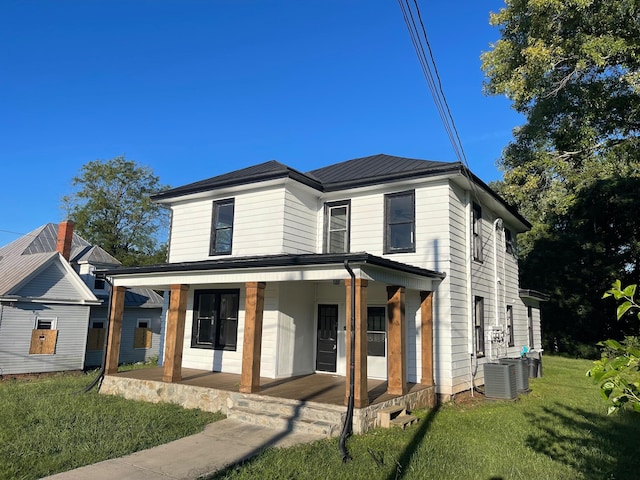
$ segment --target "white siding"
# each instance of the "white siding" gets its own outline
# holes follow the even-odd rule
[[[315,284],[308,282],[287,282],[281,284],[279,301],[280,309],[278,328],[278,340],[277,353],[278,363],[276,371],[276,377],[285,377],[311,373],[315,372],[315,338],[316,332],[315,309]]]
[[[89,312],[89,306],[56,304],[45,306],[41,304],[17,303],[13,307],[5,305],[0,306],[0,374],[12,374],[50,372],[69,370],[78,370],[83,369]],[[32,331],[37,316],[45,318],[56,318],[57,337],[55,354],[35,355],[29,355]]]
[[[283,247],[285,253],[299,254],[306,253],[320,253],[322,248],[322,244],[317,242],[318,212],[323,210],[319,206],[320,203],[316,195],[313,195],[289,183],[285,194],[284,217],[284,243]]]
[[[283,253],[283,233],[285,188],[280,186],[265,190],[251,190],[235,195],[232,256],[245,256]],[[170,262],[199,261],[212,258],[209,253],[213,204],[214,200],[221,200],[230,197],[222,197],[186,202],[172,205],[173,213],[170,252]]]

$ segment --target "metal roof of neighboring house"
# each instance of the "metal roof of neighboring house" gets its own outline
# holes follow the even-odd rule
[[[152,308],[162,308],[163,304],[163,297],[151,288],[141,287],[128,287],[125,293],[124,306],[127,307]],[[103,300],[106,306],[109,298],[108,295],[98,295],[98,298]]]
[[[29,275],[38,270],[59,254],[56,252],[49,252],[47,253],[40,253],[21,256],[4,256],[0,261],[0,296],[11,294],[13,289],[24,281]]]
[[[12,294],[16,288],[45,265],[60,255],[56,249],[58,230],[58,224],[48,223],[0,248],[0,297]],[[93,246],[77,234],[73,232],[70,260],[69,264],[88,263],[103,268],[121,266],[120,262],[99,246]],[[162,306],[162,297],[152,290],[145,288],[133,288],[125,295],[125,306],[138,306],[146,308],[158,308]]]

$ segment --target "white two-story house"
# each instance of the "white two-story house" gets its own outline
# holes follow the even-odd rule
[[[515,237],[531,225],[483,182],[460,163],[427,161],[384,155],[354,159],[303,173],[274,160],[159,193],[152,198],[172,211],[168,263],[107,272],[114,285],[112,336],[118,337],[118,303],[128,287],[147,287],[170,292],[164,343],[164,382],[180,382],[182,368],[240,374],[239,392],[260,392],[260,377],[278,379],[310,374],[332,374],[349,378],[351,330],[354,334],[355,407],[367,406],[367,381],[385,380],[388,395],[404,396],[410,384],[426,385],[445,398],[483,383],[481,364],[505,356],[518,356],[523,346],[540,348],[539,293],[519,289]],[[107,374],[116,372],[117,350],[107,359]]]

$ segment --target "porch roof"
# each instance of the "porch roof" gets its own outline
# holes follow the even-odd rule
[[[305,254],[299,255],[287,254],[213,259],[201,261],[172,263],[138,267],[128,267],[102,271],[101,273],[112,278],[113,284],[117,286],[150,286],[161,289],[177,283],[193,284],[200,283],[231,283],[251,281],[302,281],[341,280],[349,278],[344,265],[347,261],[358,277],[419,289],[429,289],[433,280],[441,280],[445,278],[445,273],[435,271],[383,258],[363,252],[342,254]]]

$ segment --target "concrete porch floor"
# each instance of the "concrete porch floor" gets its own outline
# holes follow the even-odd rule
[[[261,377],[260,382],[261,389],[257,394],[271,397],[336,405],[345,405],[347,382],[345,377],[332,374],[320,374],[316,373],[294,377],[277,379]],[[182,368],[182,380],[177,384],[235,392],[239,392],[240,374],[234,374]],[[368,379],[368,396],[370,405],[390,401],[399,396],[387,394],[387,382],[384,380]],[[113,376],[149,381],[162,382],[163,371],[162,367],[153,367],[117,373]],[[424,385],[413,383],[407,383],[407,394],[431,388]]]

